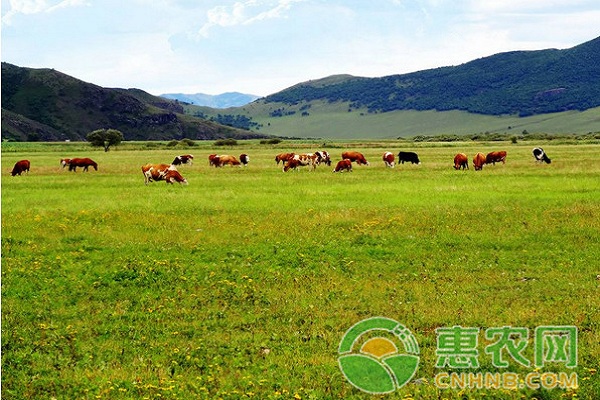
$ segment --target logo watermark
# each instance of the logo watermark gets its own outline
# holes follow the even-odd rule
[[[507,389],[511,390],[528,389],[574,389],[578,387],[578,377],[576,372],[552,372],[542,371],[543,367],[560,365],[569,369],[577,367],[577,328],[573,326],[551,326],[536,327],[531,340],[529,328],[507,326],[486,328],[483,332],[487,343],[481,351],[479,340],[481,328],[456,326],[436,328],[437,340],[435,367],[439,369],[453,369],[453,372],[441,371],[434,376],[433,383],[440,389]],[[344,334],[338,349],[338,362],[343,375],[353,386],[367,393],[376,394],[390,393],[402,387],[414,377],[419,365],[419,348],[416,338],[409,329],[395,320],[383,317],[376,317],[363,320],[355,324]],[[497,371],[478,372],[481,357],[486,357]],[[532,371],[520,373],[506,371],[511,366],[531,369]],[[527,358],[526,350],[532,344],[533,349],[527,353],[534,355]]]

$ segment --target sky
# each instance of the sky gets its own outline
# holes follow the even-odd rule
[[[338,74],[377,77],[461,64],[478,58],[513,50],[567,49],[600,36],[600,0],[267,0],[1,0],[1,60],[23,67],[52,68],[87,82],[110,88],[138,88],[155,95],[167,93],[196,93],[217,94],[234,91],[261,96],[272,94],[299,83]]]

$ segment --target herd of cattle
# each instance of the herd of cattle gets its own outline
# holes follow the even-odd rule
[[[150,182],[163,180],[168,184],[178,183],[187,184],[187,180],[177,171],[177,166],[184,164],[192,165],[194,157],[190,154],[176,156],[171,164],[146,164],[141,167],[146,186]],[[277,164],[282,163],[284,172],[305,166],[313,170],[320,165],[332,166],[331,155],[326,151],[318,151],[314,153],[297,154],[293,153],[283,153],[276,155],[275,160]],[[355,151],[346,151],[341,154],[342,158],[336,165],[332,172],[352,172],[353,163],[360,165],[371,165],[362,153]],[[209,165],[218,168],[226,165],[235,166],[247,166],[250,160],[248,154],[242,154],[237,158],[231,155],[224,155],[212,154],[208,156]],[[485,164],[505,163],[507,151],[494,151],[485,155],[479,151],[473,158],[473,166],[476,171],[481,170]],[[89,158],[60,159],[60,165],[64,168],[68,166],[69,171],[76,172],[77,167],[83,168],[86,172],[90,166],[98,171],[98,164]],[[397,163],[409,162],[416,165],[421,163],[418,155],[414,152],[400,151],[397,156]],[[468,155],[459,152],[454,158],[454,170],[469,169]],[[15,164],[11,173],[14,176],[30,170],[30,160],[20,160]],[[387,151],[383,153],[382,160],[386,167],[394,168],[396,162],[396,156],[391,152]],[[532,152],[535,159],[540,162],[552,163],[542,148],[536,147]]]

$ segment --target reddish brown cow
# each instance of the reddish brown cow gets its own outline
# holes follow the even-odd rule
[[[349,159],[353,162],[355,162],[359,165],[370,165],[368,161],[367,161],[362,153],[354,151],[347,151],[342,153],[342,159]]]
[[[468,169],[468,158],[466,154],[462,153],[458,153],[454,158],[454,169],[458,170],[462,168],[463,169]]]
[[[232,165],[240,166],[241,164],[239,160],[234,156],[230,155],[219,155],[218,158],[218,166],[229,165],[234,166]]]
[[[21,175],[22,172],[26,172],[28,173],[30,169],[30,161],[28,160],[21,160],[16,162],[11,173],[12,176]]]
[[[278,166],[280,161],[284,164],[290,159],[294,157],[295,153],[279,153],[275,158],[275,160]]]
[[[394,154],[388,151],[384,153],[383,154],[383,160],[386,166],[386,167],[393,168],[394,168],[395,162],[395,158]]]
[[[487,154],[486,159],[486,164],[488,164],[492,163],[494,166],[496,162],[502,162],[504,165],[507,154],[508,153],[505,151],[497,151],[495,152],[491,152]]]
[[[172,163],[172,165],[178,165],[187,164],[192,165],[193,163],[193,155],[189,154],[185,154],[187,155],[182,155],[176,156]]]
[[[345,171],[352,172],[352,164],[351,160],[347,159],[343,159],[338,162],[333,172],[341,172]]]
[[[295,169],[296,171],[298,166],[311,166],[313,171],[318,163],[316,154],[296,154],[286,162],[283,168],[283,171],[286,172],[290,169]]]
[[[243,154],[240,155],[240,162],[246,167],[249,162],[249,158],[250,159],[248,155],[243,153]]]
[[[486,158],[484,154],[480,152],[478,152],[475,156],[473,160],[473,164],[475,171],[482,170],[483,166],[486,162]]]
[[[175,166],[167,164],[147,164],[141,167],[144,176],[146,186],[149,182],[156,181],[164,180],[168,184],[172,184],[175,182],[186,185],[188,184],[187,180],[178,172]]]
[[[219,156],[216,154],[212,154],[208,156],[209,164],[211,166],[219,167]]]
[[[71,159],[61,159],[61,164],[63,168],[68,165],[70,171],[76,172],[76,167],[82,167],[84,172],[88,172],[88,167],[92,166],[97,172],[98,166],[96,162],[89,158],[73,158]]]

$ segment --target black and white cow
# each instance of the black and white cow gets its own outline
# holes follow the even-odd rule
[[[176,156],[172,163],[170,164],[175,165],[180,165],[185,164],[192,165],[193,163],[193,155],[189,154],[185,154],[187,155],[182,155]]]
[[[532,152],[534,157],[537,161],[544,162],[548,164],[552,163],[550,158],[548,158],[548,157],[542,148],[536,147],[538,148],[534,148]]]

